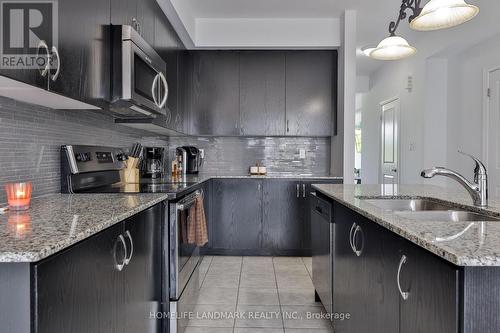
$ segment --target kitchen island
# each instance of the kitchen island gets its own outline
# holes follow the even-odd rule
[[[313,185],[320,197],[331,202],[333,230],[332,249],[333,313],[350,313],[352,320],[334,322],[337,332],[355,333],[362,332],[424,332],[428,333],[459,332],[500,332],[500,225],[500,202],[490,201],[489,207],[482,209],[472,206],[472,202],[467,192],[424,185],[383,186],[379,185]],[[436,210],[431,213],[389,209],[388,201],[404,202],[428,201]],[[480,215],[472,215],[473,221],[465,219],[449,220],[440,218],[456,211],[469,211]]]

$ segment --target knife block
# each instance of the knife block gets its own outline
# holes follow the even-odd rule
[[[121,170],[121,179],[126,183],[139,183],[140,179],[140,173],[138,168],[140,160],[138,158],[130,157],[125,161],[126,167],[124,170]]]

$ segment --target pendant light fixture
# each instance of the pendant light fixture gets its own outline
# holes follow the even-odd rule
[[[404,21],[407,17],[411,28],[418,30],[425,31],[442,29],[452,27],[461,24],[470,20],[478,14],[479,8],[475,6],[467,4],[464,0],[430,0],[422,9],[421,4],[422,0],[402,0],[397,20],[390,22],[389,27],[389,36],[381,41],[375,49],[367,48],[363,50],[364,54],[374,59],[381,60],[400,60],[412,56],[417,52],[416,48],[410,45],[407,40],[400,36],[395,35],[401,21]],[[411,11],[411,15],[406,14],[408,10]]]
[[[404,38],[395,35],[391,35],[380,42],[376,48],[372,50],[369,54],[370,57],[377,60],[398,60],[406,58],[414,55],[417,51],[415,47],[409,45],[409,44]]]
[[[479,12],[479,8],[476,6],[468,4],[463,0],[430,0],[424,7],[418,16],[410,22],[410,27],[415,30],[424,31],[429,31],[443,29],[453,27],[459,25],[468,21],[475,17]]]

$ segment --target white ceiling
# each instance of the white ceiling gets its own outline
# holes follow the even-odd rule
[[[358,50],[363,47],[371,45],[375,46],[382,39],[388,35],[388,26],[390,21],[397,18],[401,0],[269,0],[158,0],[171,2],[190,34],[196,34],[196,29],[192,27],[198,21],[201,25],[205,20],[222,19],[303,19],[328,19],[339,18],[345,10],[352,9],[357,11],[357,44]],[[385,63],[367,58],[358,52],[357,70],[359,75],[369,75]],[[399,26],[398,34],[408,39],[410,43],[432,34],[413,31],[408,26],[406,21]],[[468,0],[468,2],[479,5],[482,10],[488,11],[499,7],[499,0]],[[487,34],[488,29],[486,24],[483,32]],[[217,36],[213,36],[212,40],[216,40]],[[197,40],[191,36],[194,41]]]

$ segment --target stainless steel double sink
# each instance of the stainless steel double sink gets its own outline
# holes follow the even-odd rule
[[[490,215],[463,209],[458,206],[451,203],[445,203],[423,198],[412,199],[388,197],[368,198],[358,197],[363,201],[384,210],[411,220],[420,221],[453,222],[500,221],[500,216],[497,217]]]

